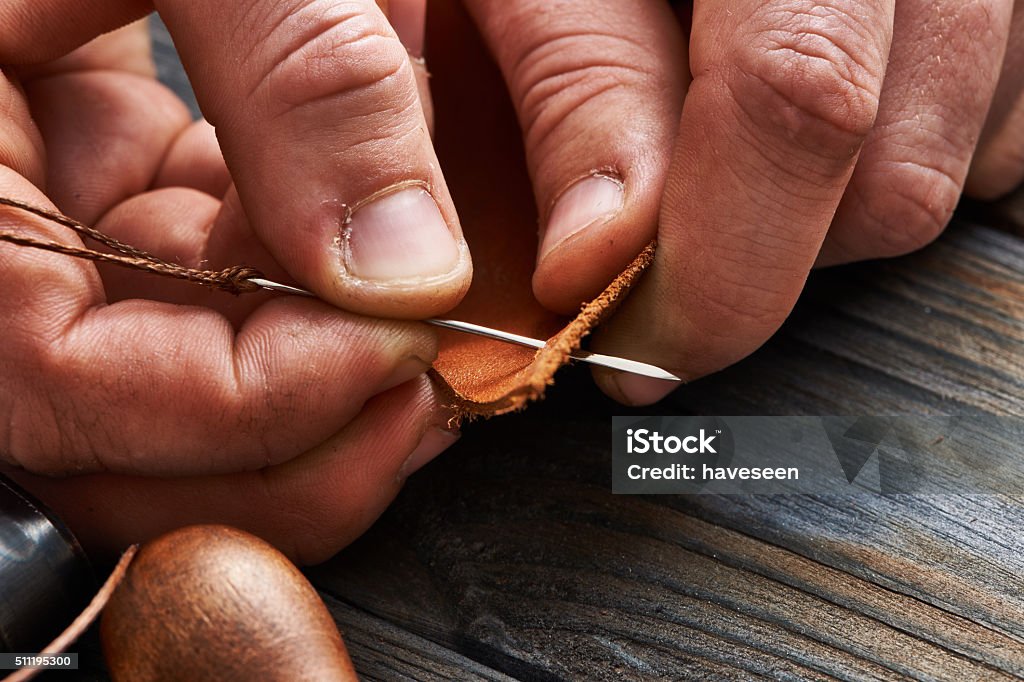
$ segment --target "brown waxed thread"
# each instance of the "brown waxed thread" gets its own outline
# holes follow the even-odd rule
[[[66,255],[87,260],[110,263],[133,269],[205,285],[234,294],[260,291],[261,287],[250,280],[254,278],[262,278],[263,274],[254,268],[238,265],[219,270],[201,270],[167,262],[150,253],[131,246],[67,216],[5,197],[0,197],[0,205],[21,210],[72,229],[81,236],[95,240],[118,252],[113,254],[0,231],[0,241]]]

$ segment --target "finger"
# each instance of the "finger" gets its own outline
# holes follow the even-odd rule
[[[1016,188],[1024,179],[1024,3],[1015,3],[1009,34],[1009,42],[993,104],[980,139],[977,151],[972,163],[966,185],[966,193],[975,198],[989,200],[1001,197]]]
[[[157,5],[176,40],[207,119],[216,127],[224,154],[256,233],[296,280],[338,306],[367,314],[401,317],[424,317],[452,308],[466,290],[471,272],[468,251],[431,145],[408,54],[376,4],[368,0],[340,4],[317,0],[246,3],[204,3],[164,0]]]
[[[152,188],[183,187],[199,190],[217,198],[223,197],[231,183],[231,177],[223,158],[216,137],[215,129],[205,120],[199,120],[184,128],[171,144],[152,184]]]
[[[960,198],[971,161],[999,76],[1012,8],[1012,0],[903,0],[897,4],[892,48],[876,124],[866,140],[855,171],[818,258],[818,266],[872,258],[898,256],[928,245],[946,227]]]
[[[8,70],[0,68],[0,166],[8,168],[31,182],[38,188],[45,189],[45,147],[40,133],[32,117],[25,94],[20,84]]]
[[[27,361],[12,382],[20,419],[7,429],[12,448],[4,455],[29,470],[50,475],[99,471],[153,475],[192,475],[247,470],[287,460],[319,443],[353,418],[368,397],[426,371],[436,353],[430,332],[410,324],[377,322],[338,313],[319,302],[280,297],[255,310],[236,335],[223,317],[208,310],[132,300],[84,311],[76,320],[62,320],[62,333],[40,357],[39,340],[23,339],[8,352]]]
[[[165,261],[196,269],[215,270],[240,264],[255,268],[270,280],[288,282],[287,277],[251,232],[235,193],[231,191],[223,202],[196,190],[173,186],[137,195],[115,206],[96,226],[101,232],[151,253]],[[99,264],[98,269],[103,279],[108,302],[139,298],[183,305],[199,305],[215,310],[225,316],[237,330],[249,315],[270,298],[271,294],[257,293],[235,296],[190,283],[113,265]]]
[[[528,163],[541,216],[541,236],[533,285],[536,297],[548,307],[561,312],[577,312],[582,302],[595,297],[655,236],[660,195],[670,160],[665,152],[672,144],[688,74],[682,34],[668,3],[641,0],[549,3],[542,0],[489,1],[470,0],[467,4],[503,71],[523,130]]]
[[[432,138],[434,127],[434,116],[429,83],[429,74],[424,56],[424,51],[427,5],[426,0],[392,0],[387,4],[386,11],[389,21],[403,44],[408,51],[428,129]]]
[[[94,226],[101,232],[172,263],[194,268],[216,269],[222,264],[209,262],[206,254],[210,233],[221,209],[222,202],[196,190],[175,187],[155,190],[134,196],[114,207]],[[96,265],[102,277],[109,304],[134,297],[184,305],[203,305],[223,299],[238,300],[242,297],[227,296],[207,288],[115,265],[102,263]]]
[[[62,212],[88,224],[92,223],[117,203],[148,188],[153,181],[171,143],[191,121],[185,105],[169,90],[151,78],[129,73],[100,70],[73,72],[34,80],[27,85],[32,112],[46,143],[48,157],[47,192]]]
[[[131,543],[143,542],[175,528],[196,523],[225,523],[253,532],[279,547],[300,564],[314,564],[327,558],[361,534],[394,498],[411,469],[432,459],[458,437],[445,429],[445,416],[438,412],[436,395],[425,377],[375,397],[343,431],[291,462],[254,472],[213,477],[164,479],[104,475],[56,479],[15,474],[18,481],[52,506],[90,550],[113,554]]]
[[[219,198],[223,196],[231,182],[230,175],[221,153],[214,128],[206,120],[198,120],[183,131],[172,145],[152,187],[188,187],[200,190]],[[429,76],[422,55],[424,36],[426,7],[425,0],[402,0],[389,4],[388,17],[399,37],[409,52],[428,126],[433,127],[433,113],[430,105]]]
[[[174,186],[193,187],[222,198],[231,181],[219,149],[213,129],[205,120],[180,129],[169,149],[161,150],[168,134],[187,120],[179,103],[158,85],[143,85],[140,93],[133,93],[140,81],[120,78],[112,79],[105,73],[102,78],[59,80],[41,89],[47,93],[39,98],[38,107],[52,129],[61,134],[59,141],[51,142],[65,158],[57,158],[56,169],[72,179],[93,174],[95,169],[83,169],[76,159],[83,156],[82,149],[101,148],[103,153],[119,152],[122,157],[112,159],[110,165],[118,169],[152,165],[154,155],[163,159],[152,187]],[[155,75],[148,21],[144,19],[97,38],[59,59],[19,69],[22,79],[30,83],[54,76],[93,71],[120,71],[151,78]],[[65,194],[88,195],[83,203],[108,206],[117,199],[91,196],[87,188],[73,187]],[[95,82],[111,86],[116,94],[112,97],[102,90],[84,102],[79,100],[81,90],[95,90]],[[151,141],[143,149],[132,149],[141,139]],[[97,111],[97,99],[114,110]],[[119,139],[110,133],[119,126],[124,134]],[[80,108],[84,103],[87,107],[84,115]],[[71,82],[78,87],[62,87]],[[90,214],[103,213],[94,209]]]
[[[402,43],[411,56],[418,58],[422,57],[424,53],[424,48],[426,13],[426,0],[391,0],[384,9],[388,19]]]
[[[0,7],[0,64],[36,64],[57,59],[96,37],[142,18],[152,10],[152,4],[147,0],[5,0]]]
[[[598,350],[658,364],[691,379],[721,368],[749,354],[773,334],[791,309],[803,285],[855,165],[859,148],[875,120],[892,30],[893,0],[774,1],[738,0],[729,3],[695,2],[690,53],[694,79],[687,95],[660,218],[658,253],[652,268],[594,347]],[[670,389],[633,375],[599,374],[598,381],[611,396],[637,405],[655,401]]]
[[[19,73],[26,80],[78,71],[113,70],[124,71],[151,78],[155,77],[156,71],[152,56],[148,20],[141,19],[109,33],[100,36],[60,58],[47,62],[31,64],[20,68]]]

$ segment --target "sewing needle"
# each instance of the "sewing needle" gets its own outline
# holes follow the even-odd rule
[[[573,359],[592,364],[653,378],[670,381],[681,382],[681,378],[654,365],[618,357],[578,350],[569,355]],[[546,344],[544,341],[463,321],[446,319],[431,318],[422,321],[431,325],[537,349],[543,348]],[[316,297],[313,293],[303,289],[260,278],[251,278],[247,281],[268,290],[310,297]]]

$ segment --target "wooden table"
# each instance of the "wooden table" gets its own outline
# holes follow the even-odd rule
[[[890,496],[615,496],[610,493],[610,416],[632,412],[601,397],[580,368],[562,372],[547,400],[520,414],[467,425],[463,441],[412,479],[396,503],[367,535],[330,562],[309,572],[345,635],[359,672],[369,680],[751,679],[893,679],[998,680],[1024,676],[1024,499],[1001,496],[898,497]],[[756,355],[731,369],[686,387],[645,414],[803,415],[947,414],[1024,416],[1024,239],[962,218],[935,245],[909,258],[816,273],[802,302],[782,331]],[[160,33],[157,52],[164,67],[174,61]],[[181,74],[163,67],[164,78],[179,85]],[[1024,443],[1014,455],[1024,465]]]

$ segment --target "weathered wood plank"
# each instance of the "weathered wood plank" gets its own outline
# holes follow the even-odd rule
[[[939,679],[994,679],[1024,672],[1024,645],[1019,637],[919,600],[902,583],[889,587],[878,578],[900,578],[888,548],[877,551],[855,546],[851,550],[887,561],[862,577],[849,573],[851,547],[820,537],[831,519],[775,504],[772,518],[750,515],[742,533],[722,529],[663,503],[667,498],[612,498],[600,482],[576,475],[581,467],[606,465],[600,445],[584,446],[580,434],[593,425],[560,422],[545,429],[531,424],[531,433],[570,432],[572,451],[562,451],[563,465],[531,468],[522,424],[499,429],[497,421],[482,453],[475,443],[433,474],[440,478],[412,493],[372,536],[388,535],[388,545],[407,543],[419,554],[419,566],[399,561],[369,538],[352,549],[364,581],[353,580],[345,554],[316,577],[321,587],[360,603],[373,594],[370,609],[402,601],[408,592],[397,582],[383,588],[363,572],[373,556],[377,567],[422,583],[428,575],[444,599],[424,612],[456,612],[457,628],[439,637],[488,662],[491,649],[560,676],[613,680],[626,668],[660,677],[687,670],[698,676],[732,670],[731,654],[741,656],[746,673],[808,677],[811,670],[848,679],[916,677]],[[1002,620],[1010,631],[1020,623],[1020,577],[991,561],[990,569],[1005,580],[1003,599],[956,576],[957,566],[906,566],[909,584],[957,602],[979,600],[972,615]],[[805,540],[795,551],[765,541],[781,528]],[[416,631],[423,617],[405,619],[393,609],[389,615]],[[816,559],[808,546],[844,568],[839,571]],[[700,508],[705,497],[686,498]],[[736,501],[716,498],[728,510]],[[966,551],[964,560],[971,563],[976,555]],[[890,510],[899,522],[901,509]]]
[[[415,635],[407,630],[364,612],[329,596],[324,596],[325,603],[338,625],[348,646],[361,679],[368,681],[412,680],[426,682],[444,682],[455,679],[471,682],[510,682],[514,679],[502,673],[490,669],[431,641]]]

